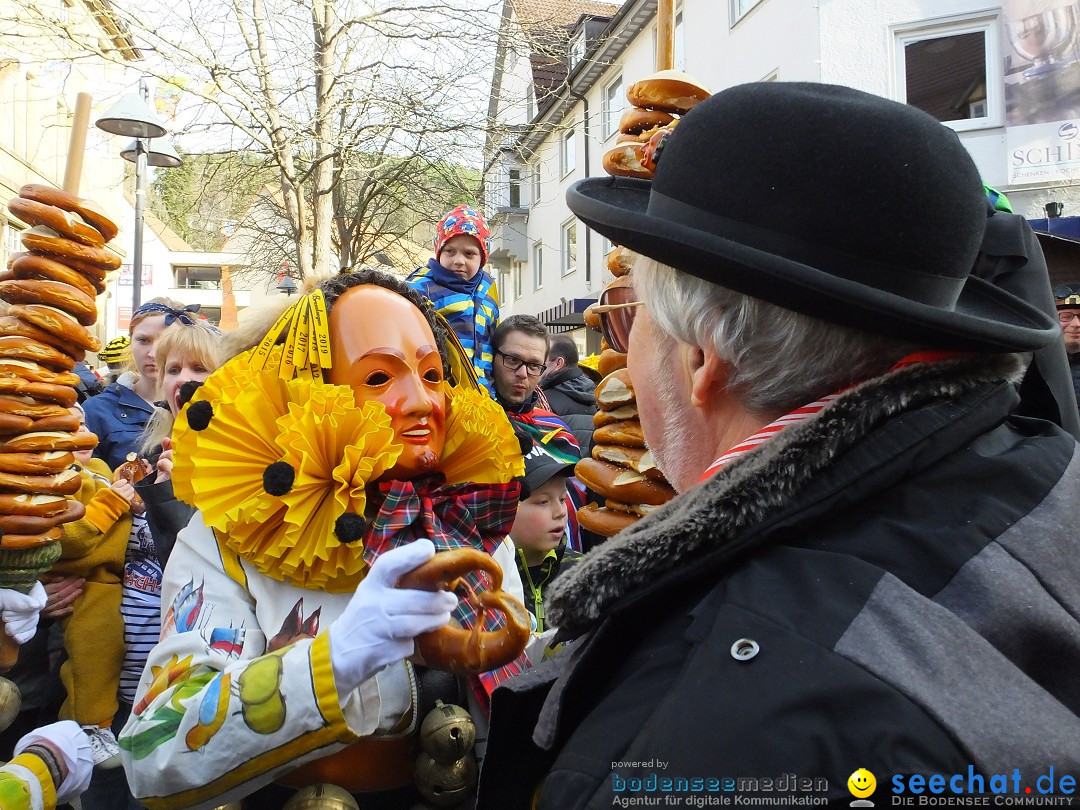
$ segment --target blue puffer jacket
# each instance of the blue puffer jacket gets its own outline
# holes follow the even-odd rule
[[[87,428],[98,436],[99,442],[93,456],[103,459],[113,470],[125,461],[128,454],[137,451],[140,437],[153,411],[153,407],[131,389],[117,382],[111,384],[101,393],[85,401],[84,408]]]
[[[493,353],[490,339],[499,320],[499,311],[497,293],[492,276],[481,268],[471,280],[463,280],[432,258],[426,266],[416,270],[405,279],[409,286],[429,298],[454,331],[470,359],[480,381],[493,391],[492,367]]]

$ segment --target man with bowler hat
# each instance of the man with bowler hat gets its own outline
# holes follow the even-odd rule
[[[1020,773],[1020,795],[1039,775],[1080,773],[1080,558],[1074,546],[1080,516],[1080,445],[1056,424],[1012,415],[1028,355],[1060,335],[1051,316],[970,273],[985,229],[985,199],[977,170],[956,135],[919,110],[852,89],[819,84],[759,83],[726,89],[688,112],[666,144],[652,181],[602,177],[578,182],[568,192],[569,206],[586,225],[636,253],[632,296],[600,302],[610,342],[624,343],[646,440],[678,497],[591,552],[553,586],[547,615],[572,641],[563,652],[495,692],[479,808],[608,808],[627,798],[685,807],[706,795],[785,806],[852,802],[848,779],[860,768],[875,774],[877,807],[899,791],[925,792],[936,774],[949,793],[989,792],[991,775]],[[851,783],[861,801],[874,791],[866,778]]]

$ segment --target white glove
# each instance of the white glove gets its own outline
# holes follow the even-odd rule
[[[459,602],[454,594],[444,591],[433,592],[399,589],[394,586],[400,577],[433,557],[436,549],[430,539],[421,539],[386,552],[379,557],[359,585],[345,610],[328,628],[332,669],[339,694],[344,696],[389,664],[403,660],[414,653],[414,636],[442,627],[450,621],[450,614]]]
[[[58,754],[63,760],[66,770],[66,774],[60,785],[56,786],[57,805],[66,804],[86,790],[89,785],[94,769],[92,746],[89,737],[76,722],[68,720],[55,723],[41,727],[22,737],[15,746],[13,754],[17,755],[30,745],[41,744]]]
[[[18,591],[6,588],[0,589],[0,619],[8,636],[21,645],[33,637],[36,631],[39,615],[46,605],[47,595],[41,583],[36,581],[29,594],[23,594]]]

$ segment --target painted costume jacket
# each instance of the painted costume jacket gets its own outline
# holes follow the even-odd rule
[[[367,735],[406,733],[418,722],[411,711],[415,694],[414,671],[406,661],[387,667],[349,694],[339,695],[332,674],[327,628],[344,610],[353,594],[300,588],[261,573],[218,540],[198,513],[176,539],[162,587],[162,640],[151,653],[134,710],[120,738],[132,793],[150,808],[214,806],[239,798],[306,761],[327,755]],[[521,599],[521,588],[508,542],[493,555],[506,573],[504,588]]]
[[[22,753],[6,764],[0,767],[0,807],[4,810],[53,810],[56,806],[56,788],[48,768],[40,758],[32,753]]]
[[[847,777],[860,766],[877,775],[876,806],[889,802],[894,775],[980,774],[1022,774],[1020,795],[1045,773],[1080,775],[1080,556],[1076,552],[1076,526],[1080,524],[1080,444],[1049,421],[1011,416],[1022,365],[1016,356],[978,356],[963,360],[903,368],[848,390],[821,413],[784,431],[592,551],[551,588],[549,618],[574,640],[559,655],[494,691],[489,746],[477,805],[481,810],[607,808],[627,793],[628,780],[705,779],[738,778],[777,778],[788,773],[809,781],[807,796],[848,805]]]
[[[482,267],[470,281],[462,279],[432,258],[425,267],[418,268],[405,279],[409,285],[432,301],[436,309],[447,321],[457,336],[470,360],[480,381],[491,390],[493,353],[490,339],[499,321],[499,309],[497,293],[492,276]]]

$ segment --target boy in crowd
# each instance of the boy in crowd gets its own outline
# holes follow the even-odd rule
[[[449,212],[438,223],[434,240],[435,256],[426,266],[416,269],[406,280],[409,285],[431,300],[437,310],[448,322],[470,358],[479,380],[491,390],[492,352],[491,337],[499,319],[497,290],[492,276],[484,270],[490,246],[490,233],[481,214],[470,206],[460,205]]]
[[[510,535],[516,550],[516,560],[525,593],[525,605],[534,619],[534,634],[545,641],[537,645],[542,650],[554,630],[545,623],[544,591],[556,577],[579,559],[581,554],[568,547],[567,519],[570,506],[566,483],[574,471],[574,463],[557,460],[543,451],[539,445],[534,445],[525,457],[525,474],[522,484],[521,501]],[[535,649],[530,645],[530,658]]]

